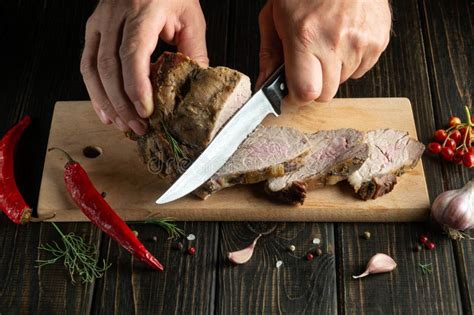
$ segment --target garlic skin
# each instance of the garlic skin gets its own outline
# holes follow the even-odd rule
[[[431,207],[432,215],[438,223],[443,224],[455,230],[466,230],[474,228],[474,180],[470,180],[463,188],[455,190],[451,190],[444,192],[438,196]]]
[[[250,260],[253,254],[255,246],[258,240],[262,235],[260,233],[259,236],[247,247],[241,250],[227,253],[227,256],[230,261],[235,264],[244,264]]]
[[[389,256],[382,253],[378,253],[372,257],[369,261],[367,265],[366,270],[361,274],[357,276],[353,276],[354,279],[356,279],[368,276],[369,274],[373,274],[389,272],[393,271],[397,265],[395,261]]]

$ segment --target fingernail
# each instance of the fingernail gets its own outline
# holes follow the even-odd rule
[[[150,100],[149,100],[144,103],[137,101],[134,102],[134,105],[138,113],[142,118],[146,118],[150,116],[153,108],[153,102]]]
[[[99,113],[99,117],[102,122],[102,123],[106,124],[110,124],[111,121],[110,120],[106,115],[104,111],[102,110],[100,110]]]
[[[132,120],[128,122],[128,124],[133,131],[138,135],[144,135],[146,132],[146,127],[141,121],[137,120]]]
[[[122,118],[116,117],[115,119],[115,123],[118,128],[122,131],[125,132],[129,130],[130,128],[120,119]]]

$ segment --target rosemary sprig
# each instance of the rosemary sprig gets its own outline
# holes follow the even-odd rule
[[[75,283],[74,276],[77,275],[81,277],[83,283],[91,283],[96,279],[102,277],[111,264],[106,264],[104,259],[101,267],[96,260],[96,247],[86,243],[83,238],[73,233],[64,234],[54,222],[51,222],[61,237],[62,241],[62,246],[54,241],[50,244],[41,244],[38,249],[43,250],[53,255],[53,258],[46,260],[36,260],[38,268],[41,267],[54,264],[63,258],[64,262],[64,266],[68,269],[73,285]]]
[[[433,272],[432,263],[427,264],[423,264],[419,263],[419,267],[420,267],[423,274],[431,274]]]
[[[158,226],[164,229],[168,234],[170,239],[177,239],[183,236],[185,236],[185,231],[177,226],[174,222],[174,218],[165,217],[167,218],[150,219],[143,221],[128,222],[128,223],[135,224],[153,224]]]
[[[169,143],[172,147],[173,152],[176,160],[179,160],[180,158],[184,158],[184,153],[181,148],[179,143],[172,135],[168,130],[164,124],[163,122],[162,125],[162,126],[166,136]]]

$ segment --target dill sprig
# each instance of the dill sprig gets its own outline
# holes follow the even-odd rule
[[[51,222],[61,237],[62,242],[62,246],[54,241],[50,244],[41,244],[38,249],[43,250],[53,255],[53,258],[46,260],[36,260],[38,268],[41,267],[54,264],[61,259],[64,259],[64,264],[70,275],[73,285],[75,282],[74,277],[76,274],[81,277],[83,283],[91,283],[96,279],[102,277],[111,264],[106,264],[104,259],[101,267],[96,260],[96,247],[86,243],[83,238],[73,233],[64,234],[54,222]]]
[[[165,217],[167,218],[150,219],[143,221],[128,222],[128,223],[135,224],[153,224],[158,226],[164,229],[168,234],[170,239],[177,239],[183,236],[185,236],[185,231],[177,226],[174,222],[174,218]]]
[[[180,158],[184,158],[184,153],[181,148],[179,143],[172,135],[168,130],[164,124],[163,122],[162,125],[162,126],[168,141],[171,146],[176,160],[179,160]]]
[[[433,272],[432,263],[427,264],[423,264],[419,263],[419,267],[420,267],[423,274],[431,274]]]

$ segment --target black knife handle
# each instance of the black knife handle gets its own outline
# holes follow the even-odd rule
[[[273,107],[278,116],[281,112],[281,104],[282,100],[288,93],[288,91],[285,76],[285,70],[284,65],[281,65],[267,80],[263,85],[262,90],[265,95],[270,102]]]

